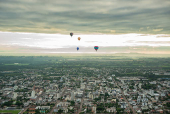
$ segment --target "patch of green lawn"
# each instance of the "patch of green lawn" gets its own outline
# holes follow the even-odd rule
[[[22,110],[0,110],[0,113],[8,113],[17,114]]]

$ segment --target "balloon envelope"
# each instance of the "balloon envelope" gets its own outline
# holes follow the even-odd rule
[[[81,38],[79,36],[78,38],[79,42]]]
[[[77,50],[79,50],[79,47],[77,47]]]
[[[96,51],[100,48],[98,46],[94,46],[94,48]]]
[[[71,38],[73,35],[73,33],[70,33]]]

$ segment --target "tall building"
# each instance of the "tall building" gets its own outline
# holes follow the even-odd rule
[[[142,84],[140,82],[138,86],[141,90],[141,88]]]
[[[34,98],[35,96],[35,91],[33,90],[31,94],[31,98]]]
[[[124,102],[120,105],[122,106],[120,107],[125,109],[126,107],[126,103]]]
[[[15,91],[13,94],[13,99],[16,99],[18,95],[17,94]]]
[[[57,99],[61,97],[60,93],[57,93]]]
[[[100,90],[102,90],[102,86],[100,86]]]
[[[16,90],[18,89],[18,86],[14,86],[13,89]]]
[[[150,89],[150,91],[149,91],[151,96],[155,95],[154,94],[154,90]]]
[[[35,86],[34,84],[33,90],[31,94],[31,98],[35,98]]]
[[[138,97],[137,102],[138,103],[140,103],[140,99]]]
[[[124,84],[124,80],[121,80],[122,84]]]
[[[93,99],[93,95],[90,91],[89,96],[90,97],[88,98]]]
[[[127,90],[124,90],[124,94],[126,95],[127,94]]]
[[[96,106],[95,104],[92,108],[92,112],[95,113],[96,113]]]
[[[71,94],[71,101],[74,101],[74,91],[72,91]]]
[[[85,88],[85,84],[81,83],[81,89],[84,89]]]

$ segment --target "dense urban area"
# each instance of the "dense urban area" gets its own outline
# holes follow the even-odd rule
[[[41,56],[0,56],[0,113],[23,114],[59,114],[64,113],[71,114],[100,113],[104,114],[106,113],[119,114],[158,113],[162,113],[166,114],[170,113],[170,58],[136,57],[106,56],[62,56],[55,57]]]

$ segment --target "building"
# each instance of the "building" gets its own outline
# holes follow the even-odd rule
[[[96,113],[96,106],[95,104],[92,108],[92,112],[95,113]]]
[[[106,111],[109,112],[116,112],[116,108],[114,107],[109,107],[111,108],[107,108]]]
[[[18,95],[16,94],[18,93],[14,92],[13,97],[13,99],[16,99]]]
[[[31,98],[35,98],[35,91],[33,90],[31,94]]]
[[[57,99],[61,98],[61,97],[60,93],[57,93]]]
[[[81,89],[85,89],[85,84],[83,83],[81,83]]]
[[[31,94],[31,98],[35,98],[35,87],[34,85],[33,90]]]
[[[72,91],[71,94],[71,101],[74,101],[75,96],[74,95],[74,91]]]
[[[141,88],[142,84],[140,82],[138,86],[141,90]]]
[[[32,107],[28,109],[28,114],[35,114],[35,109],[36,108]]]
[[[149,92],[152,97],[154,94],[154,90],[150,89],[150,90]]]
[[[34,109],[46,110],[49,110],[50,108],[50,106],[38,106]]]

